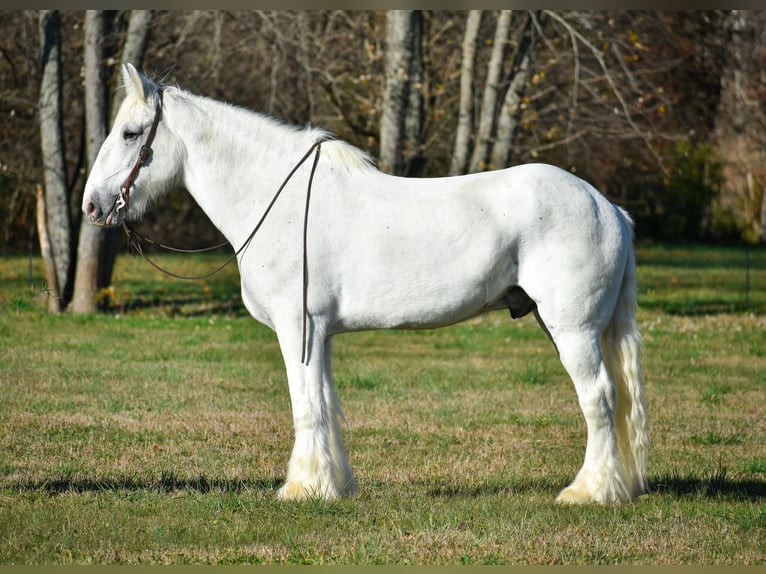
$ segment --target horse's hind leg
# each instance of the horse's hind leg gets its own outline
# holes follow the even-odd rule
[[[615,422],[617,394],[616,384],[609,375],[600,347],[600,334],[596,331],[563,331],[556,329],[552,333],[561,361],[573,381],[587,427],[587,442],[583,466],[572,483],[559,494],[557,501],[567,503],[603,503],[628,501],[631,497],[631,488],[618,447]]]

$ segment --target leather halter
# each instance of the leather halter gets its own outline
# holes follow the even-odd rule
[[[126,213],[129,209],[130,197],[130,190],[141,169],[151,154],[152,150],[151,146],[155,137],[162,113],[163,99],[163,91],[161,88],[157,90],[157,97],[155,109],[155,115],[148,134],[144,143],[140,148],[137,160],[122,186],[120,188],[120,194],[115,206],[115,210],[118,211],[124,208]]]

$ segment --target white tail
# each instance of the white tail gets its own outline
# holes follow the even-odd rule
[[[646,473],[648,454],[648,436],[646,414],[642,383],[641,356],[643,341],[635,318],[637,290],[635,254],[632,242],[632,222],[627,214],[623,212],[631,238],[620,294],[611,320],[602,337],[602,350],[608,370],[617,387],[617,403],[615,417],[617,441],[624,469],[625,486],[631,490],[630,496],[635,497],[646,491],[648,486]]]

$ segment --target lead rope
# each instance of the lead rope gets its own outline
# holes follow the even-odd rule
[[[308,227],[309,206],[312,186],[314,176],[320,156],[321,146],[317,145],[313,164],[308,182],[304,215],[303,238],[303,274],[302,297],[303,312],[302,317],[302,348],[301,363],[308,366],[307,347],[307,319],[308,313],[307,308],[309,271],[308,273],[307,233]]]
[[[129,246],[156,269],[176,279],[189,280],[198,280],[207,278],[222,270],[234,261],[237,257],[245,252],[287,184],[296,172],[314,152],[315,156],[308,182],[304,215],[303,238],[303,274],[302,297],[302,346],[301,363],[308,366],[307,347],[307,328],[308,270],[307,235],[310,198],[313,181],[320,155],[322,139],[314,142],[307,152],[296,164],[279,187],[253,230],[239,249],[222,264],[214,269],[201,275],[190,276],[178,274],[160,266],[144,253],[141,243],[142,240],[171,251],[185,253],[196,253],[214,250],[227,244],[228,241],[215,246],[193,250],[186,250],[170,247],[151,240],[138,233],[123,220],[122,224]]]

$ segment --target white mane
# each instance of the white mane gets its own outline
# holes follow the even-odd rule
[[[214,106],[221,119],[228,115],[231,125],[247,128],[251,138],[261,133],[263,138],[288,148],[296,145],[307,150],[316,140],[323,140],[321,155],[322,159],[330,162],[339,169],[348,173],[375,169],[374,161],[369,154],[349,143],[336,139],[334,134],[323,129],[310,126],[303,128],[286,124],[270,116],[241,107],[188,92],[184,90],[178,90],[178,94],[189,103],[201,102]]]
[[[249,109],[196,94],[174,85],[173,91],[186,102],[193,105],[200,102],[214,107],[222,119],[229,115],[231,125],[247,129],[249,134],[263,132],[268,141],[283,143],[288,146],[292,143],[309,146],[318,140],[324,140],[322,147],[322,157],[338,168],[348,173],[375,169],[374,161],[370,155],[355,146],[344,141],[335,139],[335,135],[323,129],[309,126],[304,128],[289,125],[267,115],[249,110]],[[143,86],[143,93],[150,97],[152,107],[157,90],[170,88],[141,75],[139,79]],[[149,103],[137,92],[128,90],[128,104],[123,106],[123,113],[134,106]],[[126,89],[128,79],[123,77]]]
[[[327,158],[335,165],[345,168],[347,172],[375,169],[374,161],[367,153],[352,145],[344,141],[332,139],[332,135],[328,133],[324,134],[331,139],[322,145],[322,156]]]

